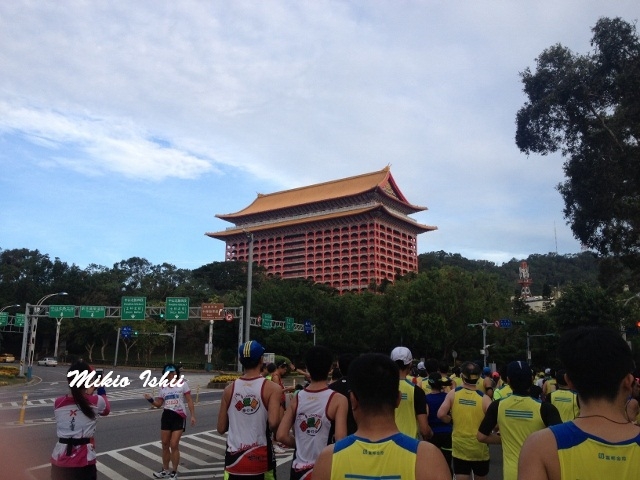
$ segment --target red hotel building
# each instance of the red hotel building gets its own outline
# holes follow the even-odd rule
[[[342,292],[366,290],[372,282],[379,284],[385,279],[393,281],[396,274],[403,275],[418,269],[417,254],[417,235],[438,228],[417,223],[407,215],[427,209],[409,203],[397,186],[388,166],[380,171],[270,194],[259,194],[253,203],[237,213],[215,215],[236,225],[223,231],[206,233],[210,237],[225,241],[226,245],[225,261],[249,261],[249,238],[253,235],[253,262],[265,268],[268,275],[284,278],[304,278],[329,285]]]

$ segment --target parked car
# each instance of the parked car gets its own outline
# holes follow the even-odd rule
[[[4,353],[0,355],[0,362],[12,363],[15,362],[15,358],[13,354],[9,353]]]
[[[45,357],[45,358],[38,360],[38,365],[43,366],[57,366],[57,361],[55,358],[51,357]]]

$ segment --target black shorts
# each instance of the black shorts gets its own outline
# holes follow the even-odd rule
[[[472,461],[464,460],[454,457],[453,458],[453,470],[454,474],[466,475],[470,475],[473,470],[474,475],[481,476],[487,476],[489,472],[490,460],[482,461]]]
[[[97,469],[95,464],[82,467],[76,467],[72,468],[62,467],[51,465],[51,480],[97,480]]]
[[[184,432],[186,428],[186,418],[184,418],[172,410],[164,409],[162,414],[161,421],[161,430],[165,430],[176,431],[181,430]]]

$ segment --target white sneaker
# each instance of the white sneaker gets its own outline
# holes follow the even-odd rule
[[[161,471],[153,473],[153,477],[156,478],[160,479],[163,478],[171,478],[170,476],[170,472],[167,470],[162,469]]]
[[[278,454],[282,454],[286,452],[286,450],[280,446],[276,444],[273,448],[274,448],[274,452]]]
[[[178,477],[178,476],[177,472],[171,472],[168,477],[168,478],[174,480],[172,479],[177,479]]]

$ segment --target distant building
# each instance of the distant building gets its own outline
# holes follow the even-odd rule
[[[408,215],[427,209],[409,203],[395,183],[388,166],[379,171],[314,185],[268,194],[259,194],[253,203],[237,213],[215,215],[235,225],[223,231],[206,233],[206,235],[226,242],[225,261],[249,261],[249,239],[253,236],[253,261],[266,269],[267,275],[285,278],[304,278],[331,286],[341,291],[364,291],[372,283],[379,284],[384,280],[393,281],[397,275],[403,275],[417,270],[417,235],[438,228],[418,223]]]

